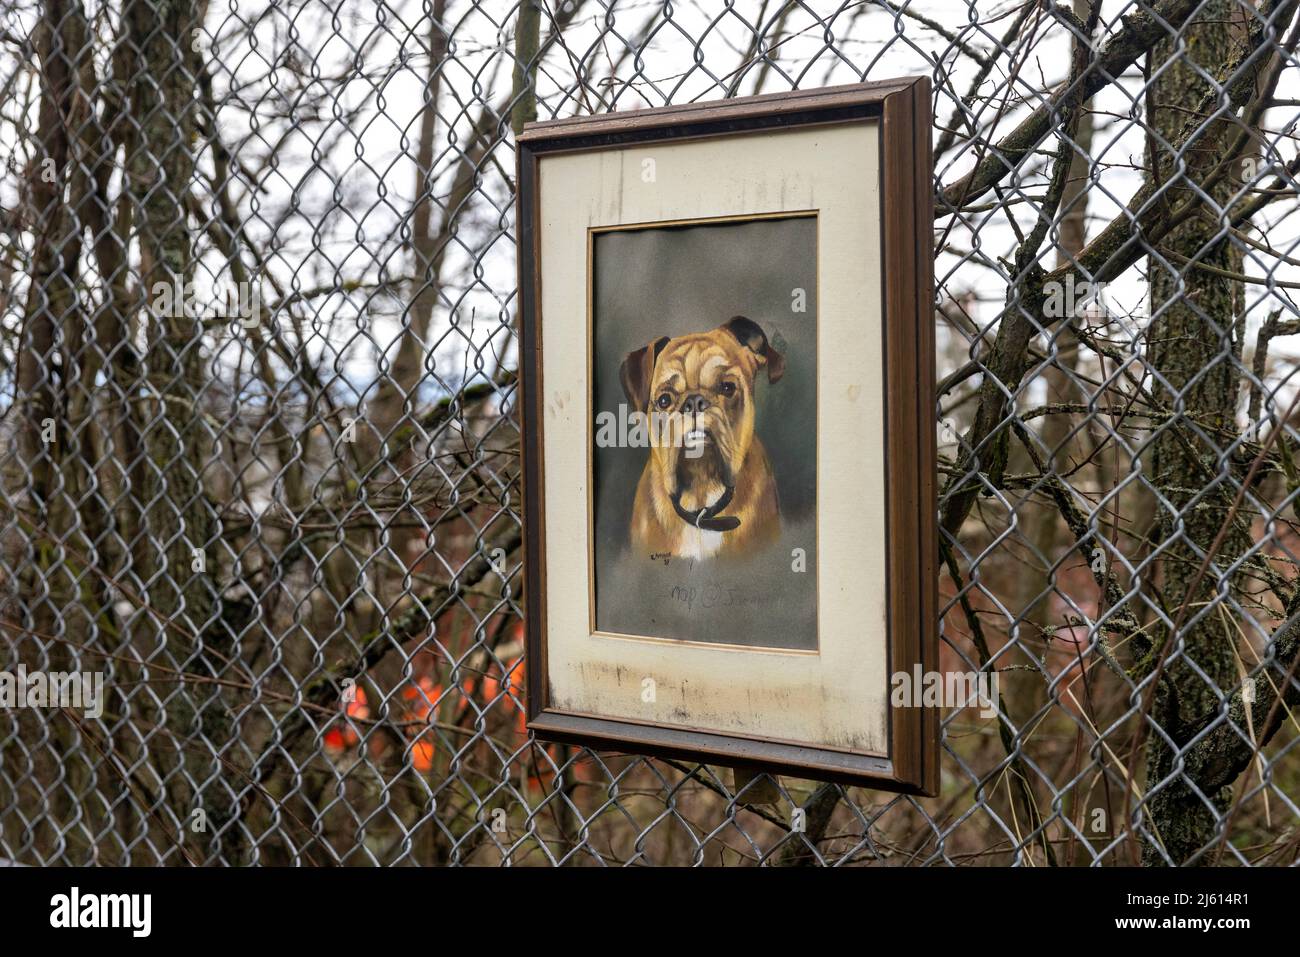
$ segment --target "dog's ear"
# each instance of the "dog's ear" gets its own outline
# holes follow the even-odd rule
[[[649,403],[649,391],[655,363],[659,354],[670,340],[668,336],[662,336],[643,347],[628,354],[621,365],[620,378],[625,394],[635,410],[645,412]]]
[[[742,344],[764,359],[769,383],[775,383],[783,376],[785,369],[785,360],[783,355],[771,346],[765,333],[758,324],[743,316],[734,316],[723,326]]]

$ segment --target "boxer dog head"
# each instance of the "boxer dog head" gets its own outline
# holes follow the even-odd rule
[[[661,337],[628,355],[621,365],[621,383],[632,407],[670,426],[655,440],[658,430],[652,426],[652,455],[658,480],[672,496],[718,483],[730,490],[742,470],[755,433],[755,380],[761,369],[771,384],[780,380],[785,370],[785,358],[771,346],[765,333],[754,321],[740,315],[709,331],[671,338]],[[679,436],[685,441],[664,441],[662,436]]]

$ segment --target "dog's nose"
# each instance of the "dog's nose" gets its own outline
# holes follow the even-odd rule
[[[686,414],[699,414],[706,410],[710,404],[704,396],[697,394],[692,394],[687,396],[683,403],[682,412]]]

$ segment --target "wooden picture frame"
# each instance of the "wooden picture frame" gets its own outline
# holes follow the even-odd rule
[[[937,708],[886,708],[887,745],[880,754],[825,743],[623,715],[580,712],[556,706],[548,624],[548,588],[582,589],[582,573],[567,562],[563,570],[548,568],[546,477],[547,392],[560,384],[543,382],[543,293],[552,277],[543,275],[543,164],[553,157],[782,134],[873,125],[879,152],[879,210],[861,210],[861,216],[879,217],[879,280],[884,503],[884,634],[866,634],[854,639],[885,642],[886,675],[938,668],[938,631],[933,287],[930,84],[926,77],[903,79],[527,124],[517,143],[520,375],[528,726],[540,739],[628,753],[670,757],[918,794],[935,794],[939,785]],[[656,651],[661,656],[679,654],[671,644]],[[887,689],[872,689],[873,701],[887,695]],[[797,171],[800,157],[791,156],[792,170]]]

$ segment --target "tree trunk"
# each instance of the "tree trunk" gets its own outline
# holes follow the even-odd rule
[[[1219,453],[1235,426],[1241,344],[1242,292],[1238,281],[1194,267],[1187,258],[1234,274],[1241,271],[1241,252],[1229,242],[1215,241],[1217,210],[1207,204],[1207,216],[1195,217],[1167,236],[1160,248],[1175,255],[1148,259],[1152,315],[1148,347],[1152,367],[1158,375],[1151,387],[1176,416],[1155,438],[1149,464],[1151,483],[1165,499],[1159,520],[1162,540],[1173,542],[1160,563],[1165,614],[1174,621],[1185,604],[1182,627],[1156,648],[1156,657],[1166,653],[1165,677],[1156,690],[1151,715],[1181,749],[1197,719],[1219,706],[1219,691],[1229,691],[1237,684],[1232,639],[1219,613],[1204,613],[1220,586],[1217,571],[1229,565],[1249,544],[1239,532],[1231,532],[1198,584],[1197,572],[1223,523],[1234,494],[1231,485],[1217,478]],[[1151,87],[1148,111],[1150,127],[1166,142],[1174,142],[1210,88],[1202,78],[1227,62],[1234,38],[1233,0],[1211,0],[1185,34],[1186,51],[1171,67],[1165,64],[1176,52],[1171,40],[1157,45],[1150,58],[1151,72],[1162,71]],[[1178,752],[1158,732],[1148,737],[1146,779],[1151,840],[1144,845],[1143,863],[1159,864],[1167,857],[1179,865],[1215,838],[1217,812],[1180,777],[1165,781],[1175,767]],[[1220,121],[1210,125],[1184,150],[1185,176],[1179,174],[1175,159],[1155,136],[1149,157],[1158,183],[1168,184],[1167,202],[1183,202],[1219,160],[1235,126]],[[1228,177],[1204,188],[1222,209],[1235,187]],[[1230,788],[1206,796],[1220,812],[1228,807]]]
[[[187,288],[194,275],[194,254],[186,199],[193,188],[199,57],[192,41],[203,20],[202,0],[132,0],[123,11],[124,33],[131,50],[129,101],[142,131],[127,161],[141,255],[141,282],[149,309],[144,379],[148,386],[139,429],[148,461],[144,485],[142,525],[148,531],[146,597],[152,613],[139,619],[148,625],[137,638],[148,658],[200,677],[222,672],[232,650],[228,631],[221,626],[215,586],[214,510],[204,490],[203,473],[211,454],[203,414],[203,392],[210,379],[205,368],[203,323],[187,306]],[[221,759],[233,741],[229,704],[213,684],[177,684],[162,704],[167,731],[152,740],[156,758],[171,750],[174,757],[159,764],[181,832],[175,839],[197,837],[204,848],[197,859],[237,863],[238,824],[231,788],[239,785]],[[189,827],[202,819],[204,830]]]

